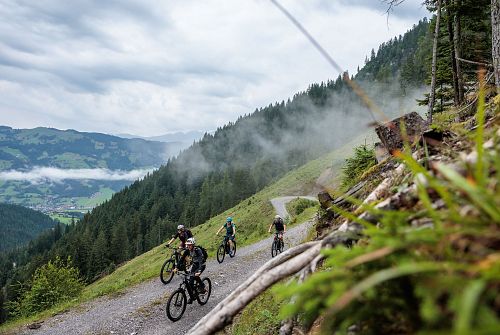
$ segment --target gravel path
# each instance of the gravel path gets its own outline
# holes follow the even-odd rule
[[[133,335],[144,334],[148,335],[163,334],[184,334],[200,319],[218,303],[271,257],[270,250],[273,236],[249,246],[237,250],[237,255],[233,258],[226,257],[221,265],[211,258],[207,263],[207,268],[203,275],[209,277],[212,282],[212,293],[208,303],[202,307],[195,302],[187,306],[184,316],[177,322],[173,323],[166,317],[165,308],[167,297],[181,284],[181,277],[176,277],[167,285],[163,285],[158,277],[131,288],[122,294],[109,297],[102,297],[77,307],[63,314],[57,315],[46,320],[39,329],[33,330],[25,328],[19,330],[19,334],[39,335],[44,334],[58,335],[81,334],[122,334]],[[285,237],[285,248],[302,243],[312,222],[310,221],[287,230]],[[284,218],[287,214],[285,204],[297,196],[277,198],[270,200],[277,211]]]
[[[286,204],[289,202],[298,198],[302,198],[311,200],[316,201],[318,201],[316,197],[308,196],[284,196],[286,197],[282,197],[271,199],[271,202],[275,209],[278,215],[280,215],[283,219],[290,215],[289,214],[286,209]]]

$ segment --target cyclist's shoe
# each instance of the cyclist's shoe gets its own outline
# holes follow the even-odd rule
[[[193,302],[193,300],[190,296],[187,301],[187,304],[192,304]]]
[[[199,287],[198,290],[199,294],[205,294],[207,292],[205,287]]]
[[[172,272],[175,273],[177,273],[179,271],[177,267],[176,267],[174,268],[173,268]]]

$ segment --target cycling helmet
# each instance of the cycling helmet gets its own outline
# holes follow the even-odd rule
[[[177,228],[177,230],[180,230],[185,228],[184,225],[178,225]]]
[[[227,217],[226,222],[232,222],[232,217]]]
[[[280,215],[276,215],[275,218],[276,219],[280,219],[281,218]]]
[[[186,245],[192,245],[196,244],[195,241],[194,237],[190,237],[192,238],[188,238],[186,241]]]

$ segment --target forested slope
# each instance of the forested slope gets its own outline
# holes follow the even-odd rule
[[[52,228],[57,224],[50,217],[39,212],[18,205],[0,204],[0,252],[15,248],[23,245],[39,235],[42,232],[48,229]]]

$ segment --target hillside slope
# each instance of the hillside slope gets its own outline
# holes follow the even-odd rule
[[[21,206],[5,204],[0,203],[0,252],[4,252],[15,247],[22,246],[37,236],[45,230],[53,228],[56,224],[50,217],[41,213]]]

